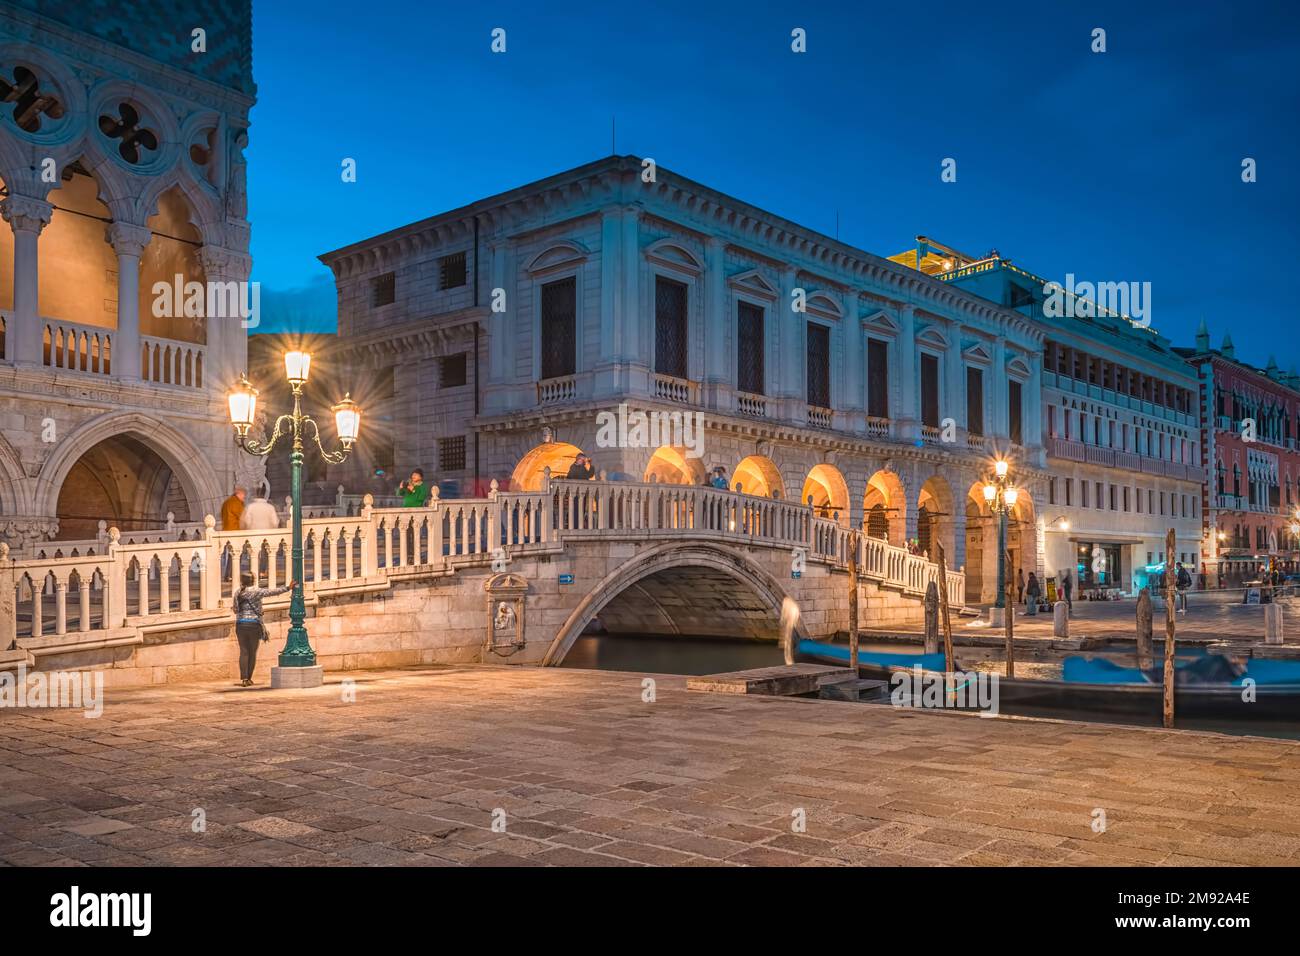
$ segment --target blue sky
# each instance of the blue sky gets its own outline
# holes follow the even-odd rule
[[[921,233],[976,255],[992,248],[1045,278],[1152,282],[1152,325],[1185,345],[1204,316],[1217,342],[1230,329],[1241,359],[1300,365],[1291,282],[1300,247],[1297,145],[1300,110],[1300,3],[1042,3],[952,4],[652,2],[543,4],[531,3],[387,3],[370,8],[331,0],[254,0],[254,70],[259,89],[247,153],[255,272],[263,285],[267,332],[290,310],[295,323],[333,330],[331,277],[314,257],[333,248],[610,154],[611,115],[617,119],[617,152],[654,157],[661,166],[834,236],[863,248],[885,256],[903,250]],[[489,52],[494,27],[507,30],[507,53]],[[357,159],[358,182],[341,182],[342,158]],[[790,32],[806,29],[808,53],[791,53]],[[1106,29],[1107,53],[1090,52],[1094,27]],[[1240,181],[1245,156],[1258,162],[1258,182]],[[940,182],[940,163],[957,160],[957,182]]]

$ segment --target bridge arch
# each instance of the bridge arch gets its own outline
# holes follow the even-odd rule
[[[731,490],[761,497],[786,498],[785,489],[779,470],[771,459],[765,456],[756,454],[744,458],[735,468],[731,477]]]
[[[722,546],[699,543],[690,545],[668,544],[645,552],[613,570],[584,597],[558,631],[542,662],[546,666],[558,665],[587,626],[598,614],[609,631],[658,629],[668,633],[710,634],[779,640],[782,615],[795,603],[773,576],[747,556]],[[796,612],[793,640],[808,636]],[[701,630],[701,622],[712,622],[712,630]]]

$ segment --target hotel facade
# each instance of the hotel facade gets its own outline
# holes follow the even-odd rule
[[[997,541],[981,490],[995,457],[1007,458],[1021,494],[1011,519],[1012,566],[1041,572],[1042,511],[1047,491],[1041,403],[1044,333],[1029,315],[810,230],[633,156],[614,156],[324,254],[339,292],[339,340],[320,360],[344,380],[367,383],[367,441],[352,460],[316,476],[321,485],[388,494],[417,465],[447,494],[468,494],[495,478],[499,487],[536,488],[547,472],[562,477],[580,450],[593,456],[597,470],[629,480],[698,484],[721,465],[733,489],[794,500],[898,545],[910,540],[933,555],[942,542],[950,566],[966,568],[968,603],[993,600]],[[700,447],[669,441],[608,445],[600,433],[600,418],[621,408],[702,424]]]
[[[1296,532],[1300,493],[1300,378],[1293,369],[1283,373],[1271,357],[1264,369],[1239,360],[1229,334],[1218,349],[1211,348],[1209,331],[1202,323],[1194,349],[1179,349],[1199,377],[1203,419],[1202,452],[1204,476],[1202,556],[1213,586],[1238,586],[1243,582],[1257,579],[1271,560],[1284,571],[1295,571],[1300,564],[1300,537]]]

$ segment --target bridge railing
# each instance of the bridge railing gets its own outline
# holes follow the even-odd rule
[[[613,481],[549,480],[540,491],[493,491],[483,499],[431,499],[425,508],[376,508],[368,496],[358,514],[303,517],[304,593],[311,602],[319,591],[382,590],[394,579],[455,573],[457,569],[533,552],[562,550],[566,541],[601,537],[662,538],[695,534],[718,540],[765,543],[837,567],[846,566],[855,543],[860,575],[918,596],[938,574],[937,565],[882,540],[851,531],[837,521],[816,517],[809,506],[708,487]],[[126,534],[109,528],[105,543],[75,554],[67,541],[34,558],[14,560],[0,543],[0,651],[20,639],[143,626],[225,620],[241,574],[250,572],[259,586],[278,588],[290,583],[292,562],[290,528],[218,531],[210,515],[199,532],[190,527]],[[964,574],[948,572],[950,602],[964,605]],[[272,609],[288,604],[288,594],[266,599]]]

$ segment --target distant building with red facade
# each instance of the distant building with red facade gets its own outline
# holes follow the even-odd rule
[[[1203,496],[1202,565],[1210,576],[1210,586],[1254,579],[1272,556],[1285,571],[1300,567],[1300,538],[1296,534],[1300,504],[1300,378],[1295,371],[1281,372],[1272,358],[1263,370],[1238,360],[1229,335],[1218,350],[1210,348],[1208,331],[1202,322],[1194,349],[1177,349],[1199,372],[1202,415],[1202,457],[1207,472]]]

